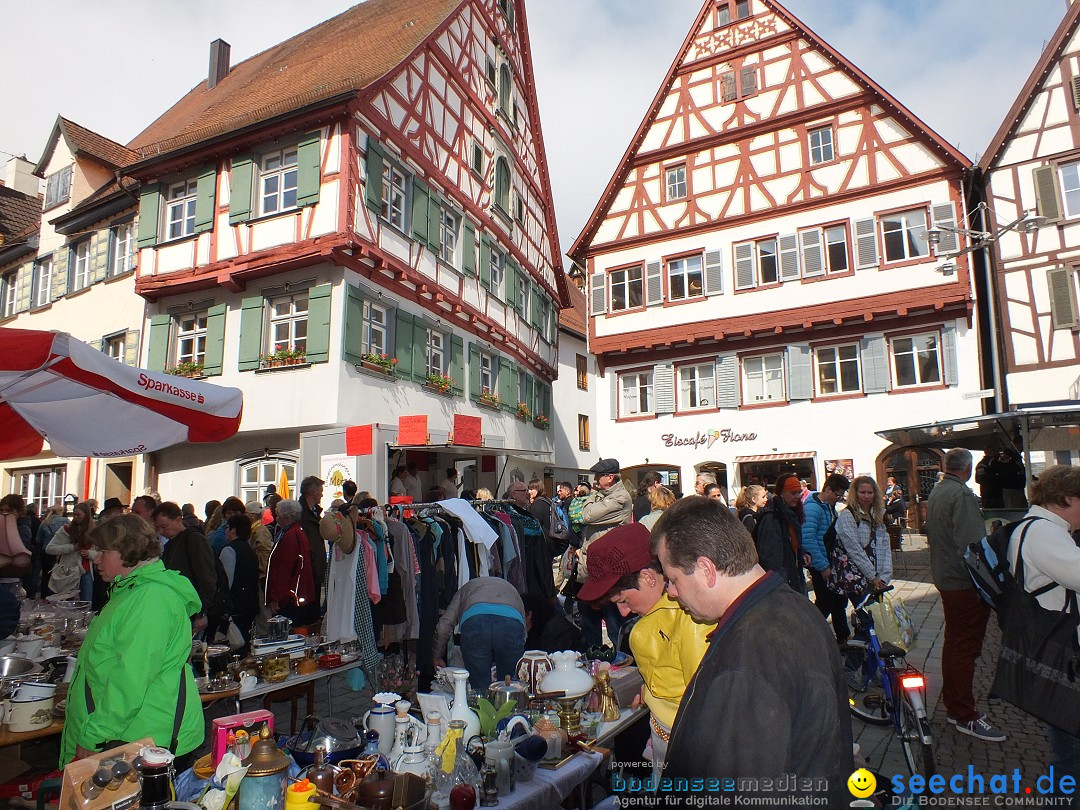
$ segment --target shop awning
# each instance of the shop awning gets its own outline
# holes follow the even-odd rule
[[[554,451],[527,449],[520,449],[486,446],[473,446],[457,445],[448,443],[440,444],[401,445],[388,442],[387,448],[391,451],[421,451],[442,453],[451,455],[474,456],[485,454],[490,455],[506,455],[527,458],[535,458],[542,461],[554,461]]]
[[[876,431],[877,435],[894,444],[901,446],[927,446],[941,448],[964,447],[971,450],[982,450],[989,445],[1013,446],[1018,450],[1057,450],[1080,449],[1080,402],[1073,400],[1050,402],[1017,404],[1009,412],[940,421],[887,430]]]
[[[794,460],[814,457],[816,452],[793,452],[789,453],[758,454],[756,455],[738,456],[734,459],[736,463],[758,462],[765,461],[775,461]]]

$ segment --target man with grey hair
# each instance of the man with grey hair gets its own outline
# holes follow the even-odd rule
[[[300,525],[306,536],[310,546],[316,601],[321,610],[323,589],[327,566],[327,548],[319,530],[322,509],[321,504],[324,482],[316,476],[307,476],[301,481],[299,502],[301,506]]]
[[[981,539],[986,532],[983,516],[974,493],[967,485],[972,473],[973,461],[971,453],[962,447],[947,451],[944,463],[944,475],[931,492],[927,506],[926,530],[930,551],[930,563],[933,582],[940,594],[944,617],[944,641],[942,649],[942,700],[946,708],[948,721],[960,732],[988,742],[1003,742],[1007,736],[990,723],[984,714],[978,711],[973,693],[975,663],[981,652],[990,610],[974,588],[963,561],[963,553],[968,545]]]

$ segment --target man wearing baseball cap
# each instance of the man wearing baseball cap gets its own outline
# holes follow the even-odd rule
[[[616,526],[594,542],[589,553],[589,575],[579,594],[579,600],[612,602],[624,618],[632,613],[642,616],[630,633],[631,649],[644,681],[641,697],[650,709],[651,741],[643,755],[652,760],[654,774],[659,775],[665,757],[670,730],[686,687],[691,680],[707,648],[706,637],[717,625],[696,623],[666,592],[666,583],[660,563],[650,550],[650,533],[641,523]]]
[[[581,547],[578,551],[577,579],[583,583],[589,575],[589,556],[592,543],[615,527],[632,522],[632,496],[620,477],[620,465],[617,459],[601,459],[590,468],[595,482],[592,494],[582,499]],[[580,621],[585,640],[590,646],[600,644],[603,635],[602,622],[606,622],[608,635],[617,646],[623,620],[610,606],[605,610],[595,610],[579,594]]]

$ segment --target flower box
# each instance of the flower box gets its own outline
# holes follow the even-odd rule
[[[388,368],[379,363],[375,363],[370,361],[362,360],[357,367],[378,375],[390,378],[395,377],[393,367]]]
[[[421,387],[425,390],[435,394],[447,397],[453,397],[454,395],[451,387],[446,387],[440,386],[430,383],[424,383]]]
[[[307,364],[306,359],[303,355],[298,357],[284,358],[262,358],[260,368],[276,368],[303,365]]]
[[[482,394],[474,399],[474,402],[480,407],[496,411],[500,410],[501,404],[497,397],[486,397]]]
[[[542,430],[547,430],[550,426],[550,421],[546,415],[542,414],[537,414],[533,421],[536,427]]]

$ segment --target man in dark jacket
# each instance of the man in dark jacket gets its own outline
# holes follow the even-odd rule
[[[756,530],[753,536],[761,565],[765,570],[778,572],[798,594],[806,594],[805,580],[800,550],[804,509],[801,497],[802,489],[799,477],[793,473],[786,473],[779,476],[775,485],[773,498],[765,509],[761,510]]]
[[[185,525],[180,506],[172,502],[165,502],[156,507],[152,514],[156,530],[165,540],[161,558],[166,568],[177,571],[190,580],[201,600],[201,611],[195,618],[195,630],[202,630],[208,626],[207,615],[214,612],[214,603],[218,588],[216,565],[210,545],[202,533]]]
[[[315,591],[318,596],[320,616],[322,613],[322,597],[327,565],[327,550],[325,541],[322,537],[319,528],[322,509],[320,504],[323,492],[323,481],[315,476],[308,476],[301,481],[299,500],[302,510],[299,522],[309,542],[312,560],[312,569]]]
[[[824,539],[826,534],[837,518],[836,503],[843,500],[851,484],[845,475],[834,473],[828,476],[819,493],[813,493],[804,503],[804,520],[801,530],[801,543],[804,563],[810,570],[816,605],[824,617],[832,616],[833,629],[838,642],[845,642],[850,635],[846,614],[847,599],[829,588],[828,583],[831,577],[831,567]]]
[[[683,779],[717,779],[722,788],[731,779],[731,792],[776,807],[795,806],[812,798],[829,807],[846,807],[851,799],[845,783],[854,769],[847,690],[836,642],[817,611],[802,594],[794,593],[777,573],[767,573],[758,565],[754,546],[742,525],[722,503],[706,498],[685,498],[663,512],[652,533],[652,550],[660,558],[670,594],[699,622],[719,621],[701,664],[685,692],[671,732],[666,761],[658,787],[660,796],[691,796]]]

